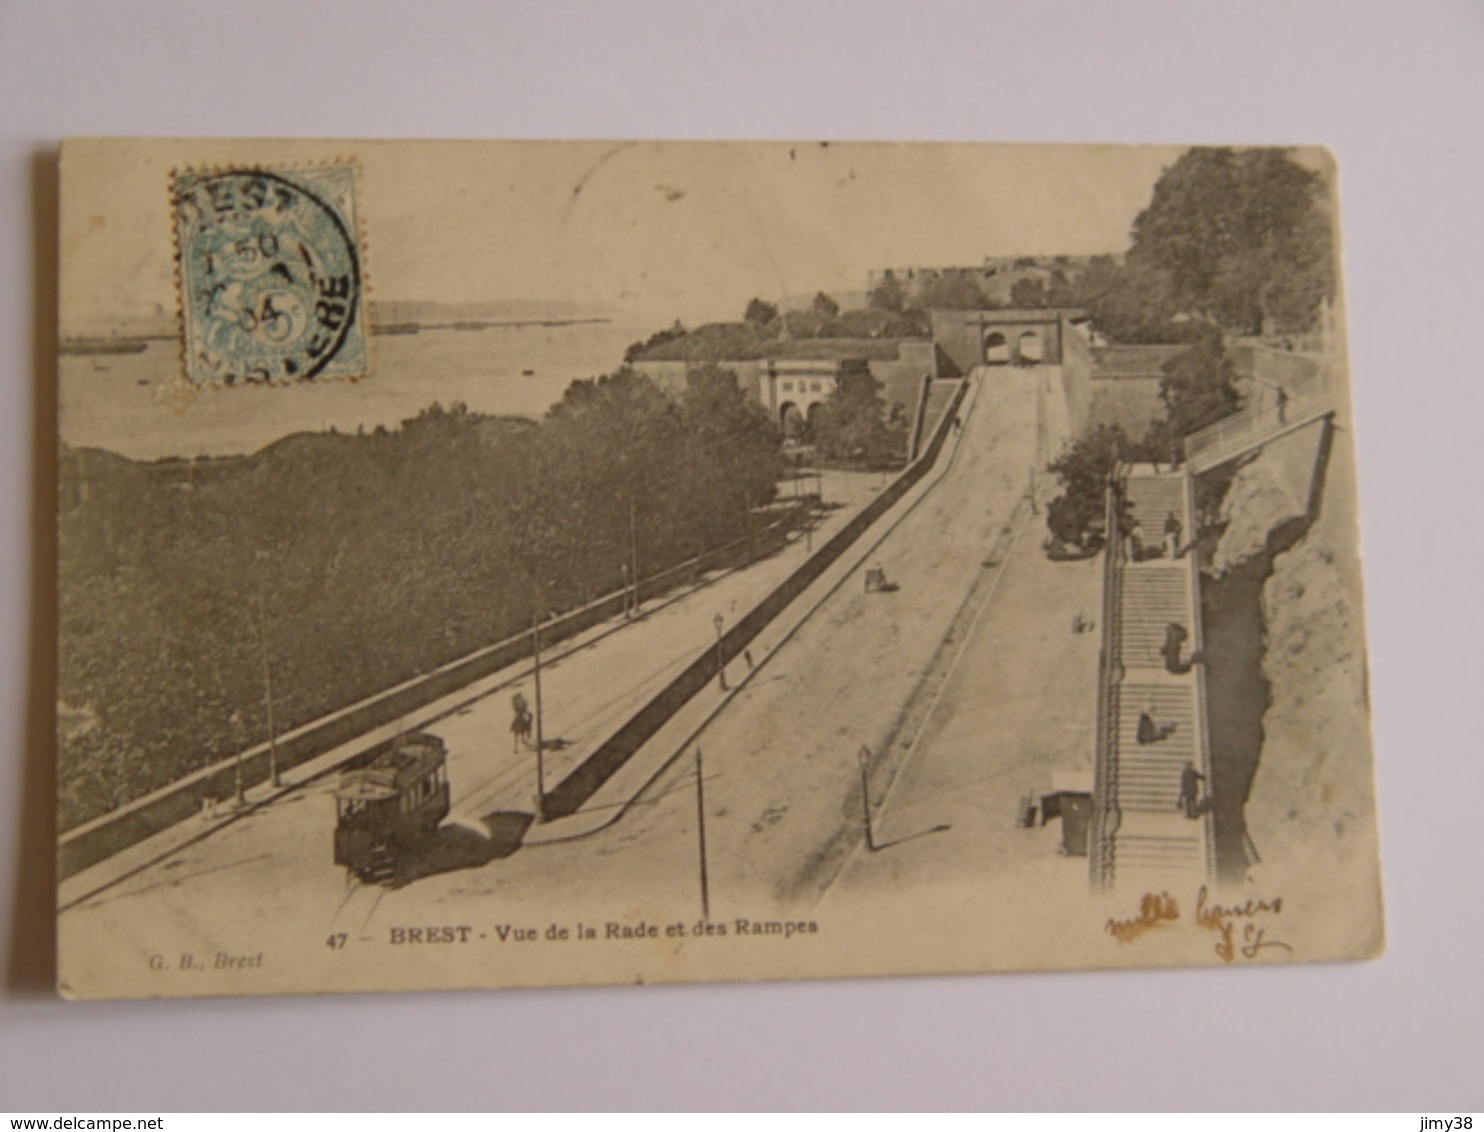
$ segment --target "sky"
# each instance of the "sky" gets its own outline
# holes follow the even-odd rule
[[[863,290],[868,272],[887,266],[973,265],[990,255],[1103,253],[1126,250],[1131,221],[1147,203],[1156,178],[1182,152],[1179,148],[826,143],[183,141],[108,139],[63,145],[61,321],[64,333],[88,333],[174,315],[175,288],[169,190],[172,169],[256,165],[275,169],[349,160],[357,165],[357,206],[372,295],[375,299],[474,302],[545,300],[622,307],[662,325],[740,317],[748,298]]]

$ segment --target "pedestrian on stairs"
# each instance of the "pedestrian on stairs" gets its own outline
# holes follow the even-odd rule
[[[1187,761],[1181,773],[1180,796],[1177,806],[1183,809],[1187,819],[1196,820],[1212,807],[1210,798],[1201,799],[1201,785],[1205,780],[1205,776],[1198,772],[1192,762]]]
[[[1164,554],[1172,560],[1179,558],[1180,539],[1183,532],[1183,526],[1172,509],[1167,514],[1163,529],[1164,537]]]
[[[1160,725],[1155,718],[1155,706],[1151,701],[1142,711],[1137,722],[1136,735],[1137,742],[1141,745],[1147,745],[1167,739],[1176,730],[1176,724],[1172,723]]]
[[[1127,530],[1125,547],[1126,547],[1126,561],[1139,562],[1142,558],[1144,549],[1142,528],[1137,519],[1131,519]]]
[[[1160,651],[1168,672],[1173,675],[1185,675],[1197,664],[1204,663],[1204,657],[1201,651],[1192,652],[1188,658],[1181,659],[1184,645],[1190,634],[1180,623],[1170,622],[1167,626],[1165,642]]]

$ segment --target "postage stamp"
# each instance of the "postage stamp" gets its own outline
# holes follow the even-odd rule
[[[317,378],[364,378],[368,360],[363,278],[355,209],[355,170],[350,164],[292,170],[236,169],[176,172],[173,183],[185,373],[196,386],[276,383]]]

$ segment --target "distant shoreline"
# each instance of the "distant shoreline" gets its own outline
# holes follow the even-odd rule
[[[414,326],[419,330],[457,330],[462,331],[509,328],[548,327],[612,323],[614,319],[605,317],[501,320],[461,320],[443,323],[394,324],[400,329],[373,327],[372,334],[408,332],[399,327]]]
[[[415,322],[407,321],[384,323],[371,326],[372,335],[396,335],[415,334],[423,331],[454,330],[518,329],[536,327],[548,328],[581,325],[612,324],[615,320],[610,317],[581,317],[577,318],[539,318],[496,320],[460,320],[444,322]],[[142,352],[150,342],[171,340],[178,336],[175,331],[150,330],[127,334],[111,335],[63,335],[59,342],[59,353],[70,356],[129,354]]]

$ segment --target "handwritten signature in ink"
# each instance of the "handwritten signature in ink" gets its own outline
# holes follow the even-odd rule
[[[1292,954],[1292,947],[1278,939],[1267,937],[1267,928],[1258,921],[1260,917],[1281,914],[1283,905],[1282,896],[1272,899],[1250,898],[1243,903],[1226,906],[1208,902],[1210,896],[1204,884],[1199,890],[1196,906],[1196,921],[1200,926],[1218,932],[1219,938],[1215,946],[1215,953],[1226,963],[1233,963],[1238,955],[1251,961],[1266,949],[1275,948]],[[1240,935],[1236,930],[1238,921],[1242,921]]]
[[[1195,902],[1194,922],[1196,926],[1218,933],[1214,952],[1227,964],[1239,959],[1254,960],[1267,951],[1278,950],[1291,954],[1293,949],[1289,944],[1271,936],[1269,919],[1283,913],[1283,898],[1250,898],[1239,904],[1224,905],[1213,902],[1206,886],[1201,886]],[[1103,929],[1121,943],[1128,943],[1154,928],[1179,922],[1181,917],[1179,903],[1167,890],[1158,894],[1146,893],[1141,899],[1137,914],[1129,918],[1109,918]]]

